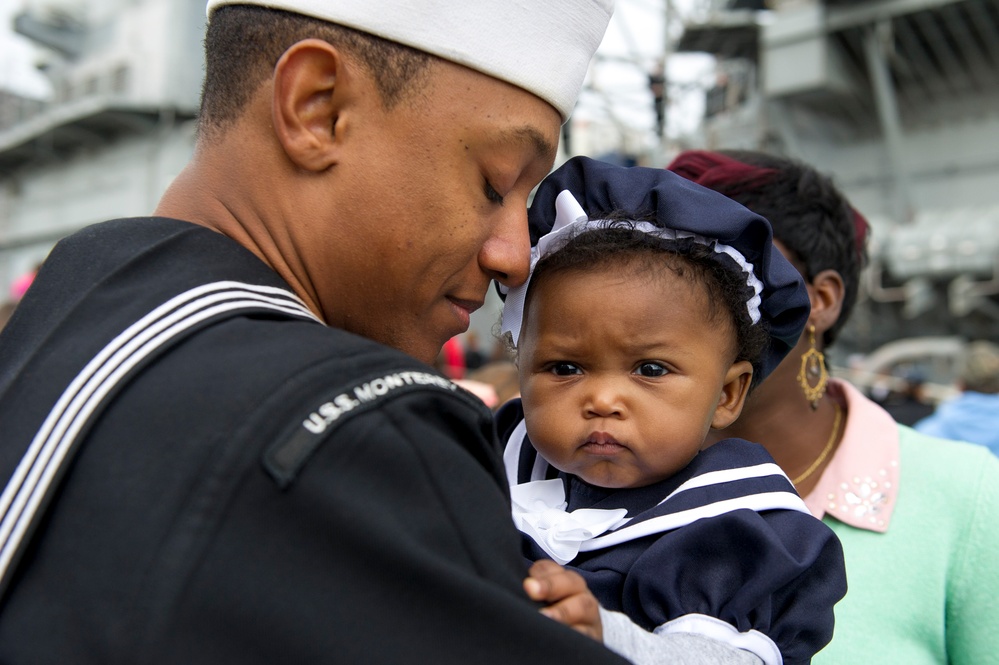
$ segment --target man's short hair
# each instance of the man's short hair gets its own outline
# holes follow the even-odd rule
[[[999,347],[987,341],[977,341],[968,345],[962,358],[959,376],[965,390],[982,393],[991,394],[999,393]]]
[[[294,13],[246,5],[221,6],[212,14],[205,37],[206,71],[202,92],[199,131],[202,136],[217,134],[232,125],[242,114],[255,91],[271,74],[282,54],[296,42],[310,38],[321,39],[337,47],[354,59],[371,74],[381,95],[384,106],[389,109],[403,100],[425,73],[434,56],[418,50],[346,27]]]

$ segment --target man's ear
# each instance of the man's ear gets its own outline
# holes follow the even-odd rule
[[[814,325],[819,333],[826,331],[834,325],[840,316],[845,295],[845,287],[842,276],[836,270],[828,269],[819,272],[808,285],[808,290],[811,306],[809,324]]]
[[[275,67],[273,78],[272,118],[276,136],[290,159],[296,166],[309,171],[323,171],[336,163],[338,158],[337,124],[341,106],[346,96],[347,76],[342,55],[335,47],[324,41],[316,39],[306,39],[291,46],[281,57]]]
[[[741,413],[749,388],[753,374],[753,369],[750,362],[744,360],[733,363],[726,374],[724,384],[711,423],[711,429],[723,429],[736,421]]]

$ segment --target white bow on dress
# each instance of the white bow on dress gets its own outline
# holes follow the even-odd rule
[[[626,509],[579,509],[569,512],[565,510],[567,506],[562,481],[558,479],[533,481],[511,486],[512,512],[515,524],[520,531],[529,536],[561,566],[576,558],[582,543],[628,521]]]

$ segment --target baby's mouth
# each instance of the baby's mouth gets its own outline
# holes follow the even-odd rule
[[[592,432],[584,442],[582,447],[590,453],[601,454],[615,454],[625,449],[625,446],[618,441],[614,436],[606,432]]]

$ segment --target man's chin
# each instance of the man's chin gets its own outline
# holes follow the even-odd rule
[[[395,339],[394,343],[386,342],[388,345],[428,365],[434,365],[444,345],[448,338],[441,340],[437,338],[433,340],[421,339],[403,340]]]

